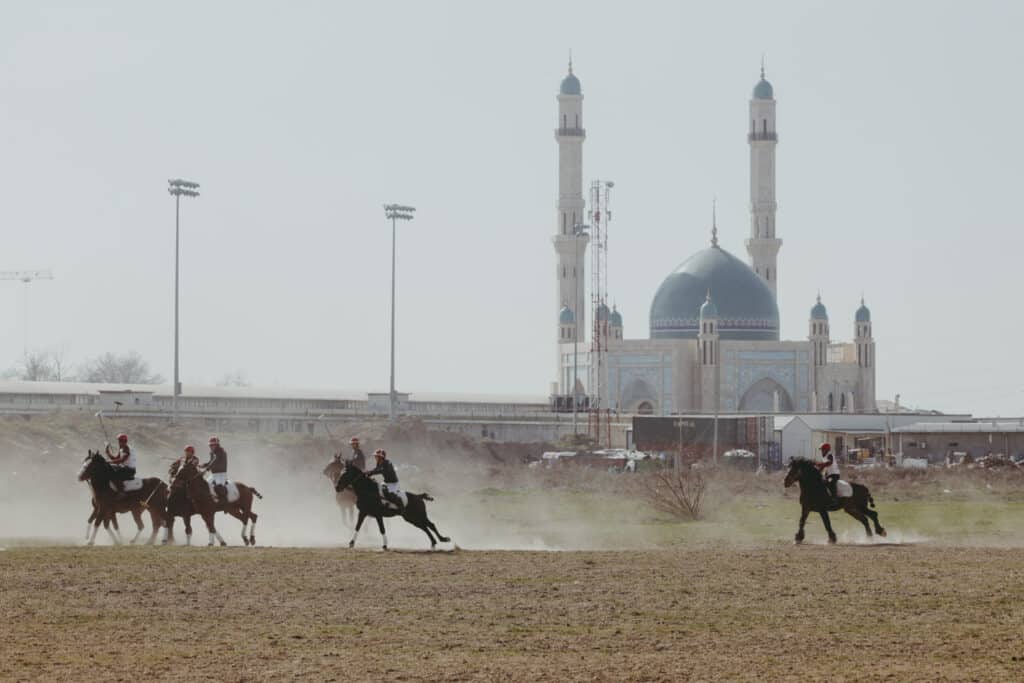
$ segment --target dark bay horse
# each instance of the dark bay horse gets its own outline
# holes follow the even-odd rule
[[[375,518],[383,540],[383,549],[387,550],[387,539],[383,518],[397,516],[399,512],[394,508],[384,504],[381,499],[379,485],[359,469],[346,463],[345,467],[335,486],[336,491],[340,492],[349,487],[355,492],[358,512],[358,517],[349,547],[353,547],[364,519],[368,516]],[[433,549],[438,541],[446,543],[450,542],[450,538],[444,537],[427,517],[425,502],[434,500],[428,493],[420,494],[406,493],[407,502],[401,515],[404,520],[426,533]],[[436,541],[431,531],[438,536]]]
[[[171,494],[180,489],[188,500],[195,512],[201,516],[208,529],[210,535],[209,546],[214,545],[215,538],[223,546],[227,545],[215,527],[214,516],[216,512],[226,512],[243,522],[242,538],[245,545],[255,545],[254,529],[258,516],[251,511],[254,498],[262,499],[262,495],[254,488],[237,481],[233,482],[238,489],[239,497],[235,502],[220,503],[210,491],[210,487],[195,464],[189,462],[181,466],[171,483]],[[249,537],[245,534],[250,522]]]
[[[196,514],[191,502],[185,492],[183,487],[171,490],[167,500],[165,537],[162,543],[167,544],[174,544],[174,529],[175,517],[181,517],[185,526],[186,540],[186,545],[191,545],[192,532],[191,519],[192,515]],[[169,470],[169,480],[173,481],[181,465],[181,460],[173,462]]]
[[[350,527],[354,527],[357,511],[355,494],[350,488],[343,491],[336,491],[336,501],[342,514],[343,523]],[[332,486],[335,486],[347,463],[343,461],[340,453],[335,455],[332,459],[325,467],[322,472],[330,481]]]
[[[91,502],[92,506],[91,513],[87,521],[86,541],[88,542],[92,533],[93,525],[96,521],[99,514],[95,496]],[[134,509],[130,511],[137,526],[137,530],[136,534],[129,543],[134,544],[144,529],[144,525],[141,514],[141,510]],[[109,526],[112,526],[115,534],[120,537],[119,525],[116,514],[109,519]]]
[[[805,458],[794,458],[790,461],[789,469],[784,482],[785,487],[790,487],[794,482],[799,483],[801,511],[798,531],[795,536],[795,543],[801,543],[804,538],[804,524],[811,511],[819,512],[828,535],[829,543],[835,543],[837,539],[831,525],[828,513],[842,509],[863,524],[868,537],[872,537],[872,529],[868,522],[870,517],[878,536],[886,537],[886,531],[880,526],[877,512],[873,510],[874,501],[867,487],[860,484],[852,483],[853,495],[849,497],[841,497],[836,501],[832,501],[820,472],[813,461]]]
[[[112,467],[99,451],[94,452],[90,450],[84,460],[78,476],[79,481],[88,481],[92,490],[95,510],[92,533],[86,543],[92,545],[101,522],[116,544],[121,544],[121,538],[110,530],[110,522],[115,521],[116,513],[131,512],[141,526],[141,514],[144,509],[149,511],[153,529],[147,544],[153,544],[160,527],[164,524],[164,510],[166,505],[167,487],[159,478],[145,478],[141,490],[119,493],[110,488],[114,472]]]

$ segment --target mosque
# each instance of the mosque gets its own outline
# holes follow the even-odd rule
[[[870,313],[863,301],[854,314],[855,340],[841,343],[831,339],[828,313],[820,297],[810,310],[806,340],[781,340],[777,296],[779,239],[776,222],[776,102],[772,85],[765,78],[763,67],[749,103],[750,189],[750,235],[746,242],[749,264],[719,246],[713,219],[710,244],[690,256],[665,278],[651,300],[648,339],[626,339],[622,314],[602,301],[592,308],[598,322],[588,333],[585,317],[588,307],[584,291],[585,253],[591,236],[581,228],[587,217],[583,189],[582,149],[585,138],[582,85],[569,64],[569,74],[562,80],[558,96],[559,118],[555,136],[559,149],[559,186],[556,235],[552,238],[556,253],[558,378],[552,388],[559,407],[571,410],[572,402],[624,413],[661,415],[721,412],[875,412],[875,350]]]

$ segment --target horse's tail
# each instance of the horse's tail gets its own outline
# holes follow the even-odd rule
[[[425,501],[434,501],[435,499],[428,493],[423,493],[419,496]]]
[[[250,487],[251,493],[259,499],[263,499],[263,497],[254,487]]]
[[[867,495],[867,500],[869,505],[871,508],[875,508],[875,502],[873,498],[870,493],[869,491]]]

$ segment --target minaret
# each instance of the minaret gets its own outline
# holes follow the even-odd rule
[[[705,303],[699,308],[699,318],[700,330],[697,347],[699,358],[701,389],[700,403],[702,412],[712,412],[719,409],[720,354],[719,349],[718,316],[717,309],[713,302],[709,290]]]
[[[765,79],[764,66],[762,61],[761,79],[754,88],[750,106],[750,128],[748,134],[751,155],[750,160],[750,190],[751,232],[746,244],[752,267],[771,289],[777,295],[777,255],[782,243],[776,236],[776,170],[775,155],[777,142],[775,102],[772,85]]]
[[[585,220],[585,206],[582,176],[582,148],[585,136],[582,119],[582,95],[580,81],[573,73],[570,57],[568,75],[562,80],[558,97],[559,117],[555,135],[559,148],[559,186],[556,233],[553,239],[557,257],[556,280],[558,284],[557,301],[559,311],[564,303],[572,310],[578,332],[575,337],[581,342],[586,338],[586,301],[584,263],[589,236],[581,227]]]
[[[816,304],[812,307],[810,315],[808,340],[811,346],[811,372],[812,412],[817,412],[822,409],[819,405],[819,397],[824,395],[826,380],[824,369],[827,363],[830,338],[830,333],[828,315],[819,292]]]
[[[860,409],[866,412],[873,412],[877,409],[875,399],[875,345],[872,333],[872,326],[870,312],[861,298],[861,305],[855,313],[855,344],[857,348],[859,375],[859,388],[861,395]]]

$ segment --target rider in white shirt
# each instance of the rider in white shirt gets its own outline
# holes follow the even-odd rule
[[[833,500],[837,500],[837,483],[840,478],[840,470],[834,454],[830,446],[827,442],[822,444],[819,448],[822,460],[816,466],[822,471],[822,475],[825,480],[827,489]]]

